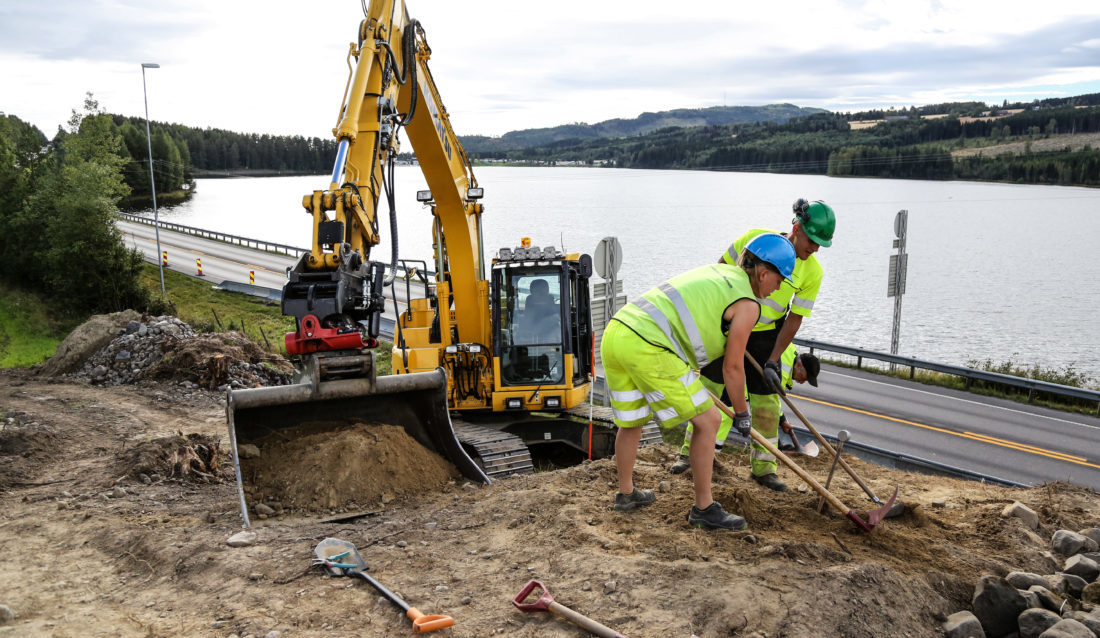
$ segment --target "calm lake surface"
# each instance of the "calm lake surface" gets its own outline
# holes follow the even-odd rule
[[[900,354],[960,365],[987,359],[1062,368],[1069,366],[1100,379],[1100,322],[1096,314],[1100,300],[1100,190],[1086,188],[684,171],[569,168],[481,167],[474,172],[485,191],[484,234],[487,260],[500,247],[518,245],[521,237],[530,236],[533,244],[591,253],[603,236],[617,235],[624,248],[624,261],[620,275],[629,298],[682,271],[717,260],[734,238],[751,227],[790,230],[791,204],[798,197],[824,200],[836,210],[838,225],[832,246],[817,252],[826,274],[813,316],[802,324],[801,337],[889,352],[894,301],[885,295],[895,213],[908,209],[908,281],[903,303]],[[328,176],[199,180],[192,201],[159,211],[162,220],[303,247],[311,242],[310,218],[301,205],[302,196],[328,186]],[[403,166],[397,176],[398,234],[402,258],[431,260],[431,213],[415,201],[415,190],[427,188],[417,167]],[[383,242],[371,256],[387,263],[390,258],[388,211],[379,214]]]

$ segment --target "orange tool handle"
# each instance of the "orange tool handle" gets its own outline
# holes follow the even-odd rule
[[[410,607],[406,613],[407,617],[412,621],[412,626],[417,633],[424,633],[450,627],[454,625],[454,619],[445,615],[425,615],[416,608]]]

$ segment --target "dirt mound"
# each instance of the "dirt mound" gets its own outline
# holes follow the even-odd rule
[[[146,372],[148,378],[160,380],[190,381],[212,391],[227,385],[234,387],[253,387],[288,384],[294,367],[285,359],[265,351],[240,332],[233,331],[224,333],[201,334],[168,344],[161,359]]]
[[[204,434],[192,433],[185,436],[181,433],[171,436],[161,437],[142,443],[124,452],[119,460],[122,472],[134,478],[138,478],[143,474],[147,476],[164,476],[199,482],[209,482],[221,480],[223,473],[220,466],[220,445],[218,439]]]
[[[50,461],[62,445],[62,437],[49,426],[36,421],[24,411],[7,411],[0,405],[0,490],[16,485],[25,484],[32,475],[35,468]]]
[[[40,373],[46,376],[57,376],[71,372],[84,364],[87,359],[100,350],[119,335],[129,323],[138,321],[142,316],[134,310],[127,310],[107,315],[95,315],[86,322],[72,331],[62,342],[53,356],[43,364]]]
[[[401,426],[361,423],[329,430],[326,424],[309,424],[282,431],[257,441],[260,457],[241,460],[245,482],[251,489],[251,502],[277,503],[284,508],[316,512],[366,509],[423,496],[459,478],[460,474],[452,464],[420,445]]]

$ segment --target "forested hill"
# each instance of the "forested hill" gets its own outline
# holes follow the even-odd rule
[[[684,128],[670,127],[642,135],[612,138],[564,140],[542,146],[508,151],[472,153],[479,160],[504,163],[601,165],[625,168],[717,170],[927,179],[959,179],[1100,186],[1100,94],[1082,96],[975,111],[975,103],[946,104],[895,111],[842,114],[826,112],[792,119],[785,123],[765,122]]]
[[[820,108],[800,107],[790,104],[773,104],[761,106],[727,106],[696,109],[680,109],[658,112],[645,112],[635,118],[627,119],[617,118],[590,125],[582,122],[547,128],[527,129],[507,133],[499,137],[491,137],[475,135],[460,136],[460,140],[468,153],[488,153],[543,146],[566,140],[584,140],[623,137],[642,135],[668,127],[703,127],[755,122],[783,123],[793,118],[827,112]]]

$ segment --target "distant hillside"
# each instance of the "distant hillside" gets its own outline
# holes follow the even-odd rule
[[[559,141],[627,137],[647,134],[667,127],[696,127],[761,122],[784,123],[793,118],[827,112],[822,109],[796,106],[791,104],[772,104],[763,106],[728,106],[699,109],[679,109],[654,113],[646,112],[633,119],[613,119],[594,124],[576,123],[547,128],[527,129],[507,133],[499,137],[477,136],[461,136],[460,140],[467,152],[480,154],[516,150],[549,145]]]

